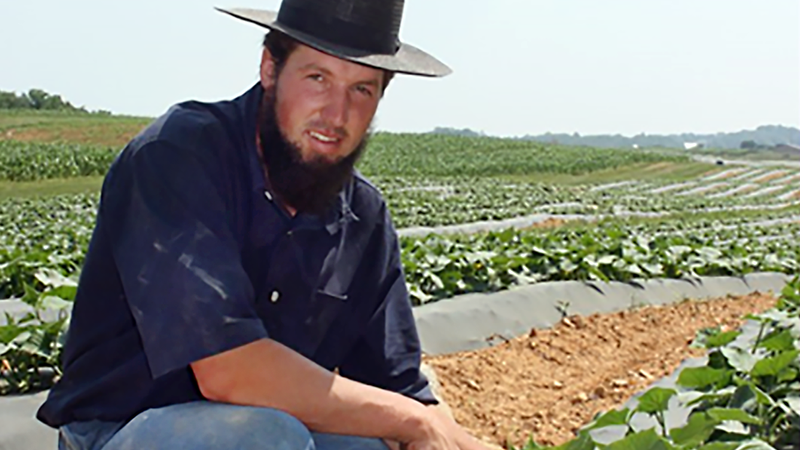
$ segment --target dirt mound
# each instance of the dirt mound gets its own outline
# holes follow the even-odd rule
[[[658,379],[673,373],[683,359],[702,355],[702,351],[689,347],[697,331],[707,327],[738,328],[746,314],[760,312],[775,306],[776,298],[768,295],[754,294],[699,302],[688,301],[666,306],[650,306],[622,312],[584,317],[570,316],[550,330],[531,330],[530,334],[488,349],[436,357],[426,357],[425,361],[435,369],[442,390],[440,394],[451,407],[456,420],[486,442],[505,446],[507,441],[520,446],[532,435],[540,444],[557,445],[570,439],[578,428],[589,422],[596,413],[616,407]]]

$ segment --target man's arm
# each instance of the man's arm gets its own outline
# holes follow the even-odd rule
[[[303,422],[311,431],[382,438],[411,444],[415,448],[445,449],[454,450],[456,445],[447,427],[435,413],[420,403],[402,395],[353,381],[330,372],[277,342],[266,338],[190,364],[202,394],[211,401],[275,408],[288,413]]]
[[[446,427],[460,450],[490,450],[492,447],[474,437],[450,417],[441,409],[437,405],[432,405],[427,407]],[[503,450],[498,445],[497,450]]]
[[[199,147],[174,145],[159,139],[134,142],[124,150],[112,167],[104,183],[98,220],[103,222],[129,306],[138,331],[151,375],[154,379],[189,366],[194,370],[202,394],[210,399],[238,404],[268,406],[288,412],[316,431],[383,437],[409,443],[421,443],[424,448],[450,450],[456,448],[423,406],[398,394],[384,391],[335,376],[293,351],[269,339],[269,334],[253,305],[254,290],[240,262],[239,245],[229,214],[230,207],[221,186],[225,185],[216,155]]]
[[[448,430],[460,450],[504,450],[499,446],[495,446],[479,441],[471,435],[452,418],[445,413],[438,405],[428,405],[427,407],[433,415],[437,417]],[[404,450],[398,441],[385,440],[386,445],[392,450]]]

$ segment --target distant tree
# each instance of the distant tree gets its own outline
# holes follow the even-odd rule
[[[483,131],[478,132],[470,129],[469,128],[459,129],[448,127],[435,127],[431,133],[436,134],[441,134],[461,136],[474,137],[478,137],[487,136]]]
[[[13,92],[8,92],[0,91],[0,108],[7,109],[17,109],[30,108],[30,102],[26,95],[19,96]]]
[[[0,91],[0,108],[7,109],[26,109],[49,110],[61,110],[86,112],[85,108],[78,108],[66,101],[59,95],[54,95],[40,89],[31,89],[27,93],[17,94],[13,92]]]
[[[743,149],[753,149],[757,148],[757,145],[755,141],[751,140],[745,140],[740,143],[740,148]]]
[[[49,110],[78,110],[73,105],[68,102],[64,101],[60,95],[52,95],[40,89],[31,89],[28,93],[28,97],[30,98],[31,104],[34,109]]]

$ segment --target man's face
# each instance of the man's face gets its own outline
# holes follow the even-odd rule
[[[333,163],[353,153],[368,131],[381,97],[383,74],[381,70],[342,60],[301,44],[290,54],[276,81],[273,76],[275,68],[266,49],[261,64],[261,84],[267,90],[275,83],[275,103],[276,120],[285,138],[299,149],[305,162],[320,162]]]

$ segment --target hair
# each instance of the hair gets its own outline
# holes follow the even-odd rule
[[[281,32],[275,31],[271,31],[265,34],[263,42],[263,46],[270,51],[275,67],[275,71],[276,75],[280,73],[289,57],[298,46],[300,42]],[[383,70],[382,94],[383,94],[394,76],[394,72],[387,70]]]

